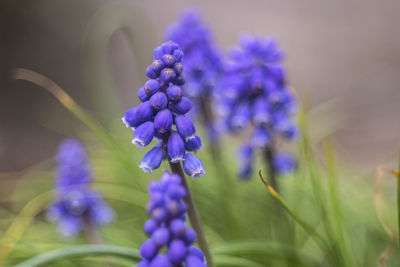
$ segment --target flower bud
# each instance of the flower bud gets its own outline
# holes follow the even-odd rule
[[[180,87],[175,85],[172,85],[168,87],[166,92],[169,100],[174,101],[179,101],[182,97],[182,91]]]
[[[163,254],[160,254],[155,257],[150,264],[149,267],[170,267],[172,266],[171,262],[167,256]]]
[[[158,112],[154,119],[154,126],[156,130],[160,133],[164,133],[170,130],[173,123],[173,118],[171,113],[168,109],[164,109],[164,110]]]
[[[183,162],[183,166],[185,173],[193,178],[197,178],[201,176],[205,175],[205,171],[202,163],[197,157],[192,154],[186,152],[185,159]]]
[[[146,94],[151,95],[152,95],[158,91],[160,87],[160,85],[158,81],[154,79],[151,79],[146,82],[144,86],[144,91],[145,89]]]
[[[156,79],[158,75],[157,74],[153,69],[152,66],[149,66],[146,70],[145,75],[146,73],[146,76],[152,79]]]
[[[150,238],[149,240],[145,241],[140,248],[140,253],[141,257],[147,260],[151,261],[158,252],[158,249],[154,243]]]
[[[148,101],[146,101],[138,106],[136,112],[136,116],[139,121],[143,122],[148,121],[152,119],[154,113],[150,102]]]
[[[188,112],[192,109],[192,103],[190,99],[186,97],[183,97],[179,100],[181,101],[176,102],[171,105],[171,109],[176,113],[182,114],[186,114]]]
[[[275,170],[278,175],[283,175],[292,172],[296,169],[297,165],[297,163],[295,159],[292,155],[284,153],[280,153],[276,155],[274,159],[274,166]]]
[[[142,101],[140,102],[144,102],[148,100],[149,98],[149,97],[146,92],[144,88],[145,87],[141,87],[138,91],[137,95],[140,100]]]
[[[154,219],[150,219],[146,221],[144,225],[144,232],[147,234],[145,235],[151,236],[154,231],[159,227],[159,223],[155,220]]]
[[[160,76],[160,80],[162,83],[163,84],[168,84],[174,80],[176,76],[175,71],[173,69],[169,68],[165,68],[161,71]]]
[[[203,145],[201,139],[196,134],[195,137],[190,139],[186,141],[185,142],[185,146],[186,150],[194,152],[198,152],[202,147]]]
[[[174,78],[173,83],[177,85],[181,85],[185,84],[185,78],[183,73],[180,74]]]
[[[143,171],[148,173],[152,173],[154,170],[159,168],[162,162],[163,156],[163,150],[161,146],[155,146],[150,150],[146,153],[142,160],[140,165],[139,166]]]
[[[185,258],[187,251],[186,245],[185,244],[182,240],[176,239],[170,243],[170,244],[168,248],[168,256],[172,263],[177,264],[183,261]]]
[[[135,133],[134,131],[133,139],[132,143],[143,149],[146,146],[151,142],[154,136],[154,124],[151,122],[145,122],[136,128]]]
[[[137,114],[136,116],[137,107],[135,107],[126,111],[126,112],[122,120],[125,124],[127,128],[128,127],[135,128],[136,127],[142,123],[142,120],[138,118]]]
[[[168,229],[164,227],[160,227],[162,228],[158,228],[152,235],[151,238],[156,246],[159,248],[167,244],[169,240],[170,236]]]
[[[176,62],[173,67],[174,70],[177,75],[181,74],[183,71],[183,66],[180,62]]]
[[[170,54],[164,54],[162,57],[162,61],[166,67],[172,67],[174,65],[175,61],[172,55]]]
[[[170,158],[170,161],[174,163],[179,162],[184,160],[185,156],[185,147],[184,142],[179,134],[175,133],[172,133],[168,140],[168,147],[167,145],[168,150],[168,154]]]
[[[188,139],[194,138],[195,134],[195,128],[193,122],[187,117],[183,115],[179,115],[175,117],[175,124],[178,132],[185,141],[190,140]]]
[[[158,74],[162,71],[161,70],[165,67],[165,65],[162,60],[157,59],[153,61],[151,66],[154,72]]]
[[[183,51],[179,49],[177,49],[173,52],[173,56],[176,62],[177,62],[181,61],[184,55]]]
[[[163,109],[167,107],[168,101],[166,95],[162,92],[158,92],[151,96],[150,100],[151,106],[152,104],[153,109],[157,111]]]

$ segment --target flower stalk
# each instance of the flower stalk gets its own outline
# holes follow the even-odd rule
[[[203,252],[207,262],[207,267],[214,267],[210,250],[207,242],[205,236],[199,214],[189,188],[183,172],[182,166],[181,166],[180,162],[171,162],[170,157],[168,160],[172,173],[177,174],[181,178],[181,182],[187,193],[184,199],[185,202],[188,206],[188,214],[190,222],[193,228],[197,234],[199,246]],[[162,135],[165,146],[164,149],[168,152],[167,141],[170,136],[166,135]]]

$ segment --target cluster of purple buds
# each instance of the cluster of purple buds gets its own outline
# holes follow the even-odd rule
[[[194,107],[195,115],[204,117],[202,119],[206,125],[209,135],[211,141],[217,139],[217,133],[210,114],[203,114],[210,111],[204,110],[206,105],[212,101],[215,93],[216,86],[223,71],[223,67],[221,53],[214,43],[214,39],[210,28],[205,25],[200,13],[197,9],[189,9],[184,12],[179,21],[173,24],[168,28],[166,33],[167,39],[171,40],[177,43],[185,54],[183,61],[185,68],[184,72],[187,83],[183,87],[185,94],[193,100],[195,105]]]
[[[192,246],[196,239],[196,232],[185,225],[187,206],[183,200],[187,193],[185,189],[181,184],[181,180],[179,176],[165,172],[159,182],[154,181],[150,183],[148,188],[150,196],[150,200],[147,209],[147,213],[152,217],[144,224],[144,230],[149,239],[143,243],[140,249],[140,253],[143,260],[136,266],[140,267],[206,267],[205,257],[201,250]],[[164,248],[166,248],[165,254],[160,251]]]
[[[201,139],[196,135],[194,123],[185,115],[192,107],[192,103],[188,98],[184,96],[180,86],[184,84],[185,80],[183,74],[183,66],[181,62],[184,54],[174,42],[169,41],[154,49],[154,59],[151,65],[146,69],[146,75],[150,78],[138,92],[138,96],[142,103],[138,106],[132,108],[127,111],[122,119],[126,126],[132,128],[134,131],[132,143],[142,148],[150,144],[154,137],[161,141],[149,151],[142,159],[140,166],[145,172],[152,173],[155,169],[159,168],[163,160],[168,158],[172,163],[183,162],[184,171],[193,178],[201,176],[205,174],[202,162],[197,157],[192,154],[186,152],[196,152],[200,150],[202,146]]]
[[[225,67],[225,75],[221,85],[218,104],[220,113],[223,117],[225,128],[232,133],[237,133],[251,125],[254,127],[250,140],[242,146],[239,152],[239,158],[242,166],[239,172],[241,177],[248,178],[252,172],[253,155],[256,150],[273,146],[274,141],[278,136],[290,141],[296,138],[298,134],[297,127],[291,117],[296,111],[296,102],[288,86],[282,64],[283,53],[278,48],[276,40],[272,38],[267,38],[244,36],[240,40],[240,46],[234,48],[230,51],[228,60]],[[287,164],[294,161],[287,160]],[[275,164],[280,166],[286,164]]]
[[[84,146],[78,140],[72,139],[66,139],[60,146],[56,158],[57,163],[56,176],[56,183],[55,187],[56,195],[55,199],[48,209],[48,216],[51,220],[59,222],[59,231],[65,236],[73,236],[79,233],[84,224],[101,225],[109,223],[113,217],[113,211],[102,199],[101,195],[90,187],[91,177],[91,172]]]

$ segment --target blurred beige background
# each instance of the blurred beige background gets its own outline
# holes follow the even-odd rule
[[[68,0],[5,0],[0,5],[0,27],[2,39],[0,46],[0,171],[20,170],[52,155],[58,142],[66,136],[75,135],[80,124],[45,91],[25,82],[14,82],[10,80],[10,70],[15,67],[26,67],[46,75],[64,88],[84,107],[95,114],[99,108],[94,90],[108,84],[116,89],[116,99],[121,105],[121,110],[136,103],[136,91],[144,79],[143,72],[152,57],[152,49],[163,40],[163,32],[166,25],[174,21],[185,8],[194,6],[201,8],[206,21],[214,28],[217,41],[224,49],[235,43],[240,33],[247,33],[276,36],[286,54],[286,63],[291,84],[305,102],[308,110],[313,109],[310,116],[312,133],[320,137],[331,135],[339,151],[342,161],[362,171],[372,170],[377,164],[395,162],[400,144],[400,2],[395,0],[381,1],[377,0],[329,1],[306,0],[300,1],[231,1],[227,0],[213,1],[170,1]],[[112,34],[110,43],[88,42],[88,36],[98,30],[106,32],[118,19],[124,19],[133,30],[133,36],[127,37],[122,30]],[[111,75],[108,80],[101,73],[110,69]],[[94,61],[98,52],[102,54],[100,62]],[[135,49],[131,49],[132,39]],[[96,80],[88,83],[88,78]]]

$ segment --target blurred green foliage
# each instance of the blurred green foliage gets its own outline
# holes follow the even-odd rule
[[[267,191],[256,175],[249,181],[238,181],[235,175],[236,169],[235,152],[238,144],[234,138],[226,137],[222,145],[222,158],[220,162],[213,162],[207,143],[199,156],[203,161],[207,172],[205,177],[188,181],[200,213],[208,240],[218,266],[375,266],[380,255],[391,242],[377,219],[374,203],[373,179],[361,179],[351,172],[337,167],[332,146],[325,145],[325,159],[316,160],[313,152],[314,144],[307,137],[305,114],[301,114],[302,138],[298,144],[299,169],[295,174],[280,178],[282,198],[293,213],[310,226],[314,233],[307,231],[290,217]],[[151,175],[145,174],[137,166],[145,152],[130,145],[131,132],[116,120],[109,132],[97,133],[99,129],[83,130],[78,134],[88,147],[90,158],[94,171],[94,186],[101,192],[118,215],[114,223],[100,230],[106,244],[131,248],[134,252],[146,238],[142,230],[143,224],[148,217],[145,211],[147,200],[146,187],[151,179],[159,179],[163,170],[157,171]],[[10,249],[4,266],[13,266],[17,263],[50,250],[86,243],[84,236],[74,239],[64,239],[57,233],[55,225],[46,220],[44,211],[52,197],[53,173],[52,159],[28,173],[25,178],[18,181],[17,189],[10,199],[14,206],[6,218],[1,221],[1,247]],[[110,261],[117,266],[129,266],[133,262],[117,257],[81,256],[64,260],[60,259],[51,266],[97,266],[98,262]],[[397,266],[400,262],[397,244],[395,250],[389,258],[388,266]],[[121,165],[120,155],[114,152],[119,150],[127,160]],[[317,242],[314,235],[320,236],[324,241],[324,246]],[[106,134],[111,142],[102,142],[101,134]],[[258,162],[259,169],[264,169],[264,162]],[[388,218],[395,223],[395,212]],[[393,205],[391,210],[395,210],[394,200],[386,205]]]

